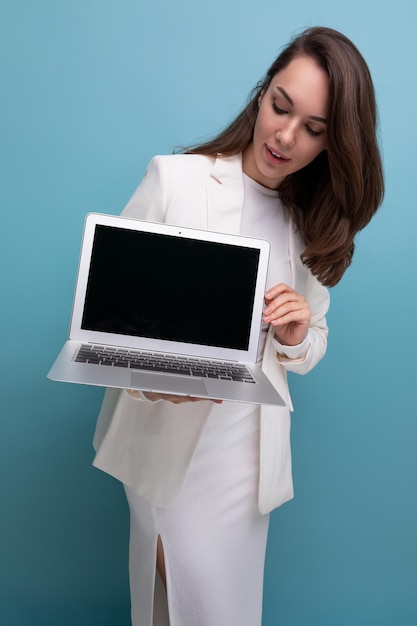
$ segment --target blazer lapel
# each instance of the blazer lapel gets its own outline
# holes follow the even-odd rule
[[[206,190],[207,196],[207,229],[213,231],[239,234],[244,195],[243,186],[242,160],[240,154],[231,157],[217,158],[214,163]]]

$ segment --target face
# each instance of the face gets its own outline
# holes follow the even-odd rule
[[[243,153],[243,171],[250,177],[264,186],[275,189],[281,184],[285,177],[301,169],[311,163],[327,146],[326,123],[329,107],[329,98],[328,75],[311,57],[301,56],[293,59],[287,67],[275,75],[266,91],[262,93],[259,99],[259,110],[254,129],[253,141]]]

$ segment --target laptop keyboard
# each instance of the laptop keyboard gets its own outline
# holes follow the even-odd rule
[[[115,367],[129,368],[133,370],[144,370],[154,372],[162,372],[170,374],[213,378],[225,380],[230,380],[247,383],[255,383],[254,379],[246,366],[225,361],[210,361],[183,356],[161,355],[160,353],[144,352],[122,348],[108,347],[83,344],[80,348],[75,359],[76,362],[98,364]]]

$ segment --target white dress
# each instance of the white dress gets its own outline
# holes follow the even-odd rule
[[[133,626],[233,626],[261,626],[262,616],[263,575],[269,516],[260,514],[258,507],[259,443],[259,406],[224,401],[223,404],[214,404],[198,444],[181,493],[170,507],[164,508],[154,506],[125,486],[131,513],[130,559],[130,578]],[[241,234],[265,238],[271,242],[271,255],[267,286],[290,281],[288,242],[288,216],[277,199],[277,192],[264,188],[245,176],[245,198],[242,215]],[[156,548],[158,534],[162,540],[167,578],[167,599],[159,580],[155,588]],[[259,360],[262,356],[266,328],[260,340]]]

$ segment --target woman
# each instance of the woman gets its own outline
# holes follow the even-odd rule
[[[367,224],[383,199],[383,182],[381,162],[376,139],[376,106],[371,78],[363,57],[347,38],[332,29],[311,28],[293,40],[276,60],[240,115],[215,139],[181,154],[153,158],[143,181],[124,210],[125,216],[262,237],[271,240],[271,255],[259,352],[262,367],[288,404],[284,407],[257,406],[145,392],[107,390],[95,435],[95,465],[124,482],[131,513],[130,572],[133,626],[151,626],[156,566],[166,586],[171,626],[257,626],[261,625],[263,568],[270,511],[293,496],[289,431],[291,403],[286,380],[286,371],[304,374],[313,368],[326,352],[328,287],[337,283],[352,260],[355,234]]]

